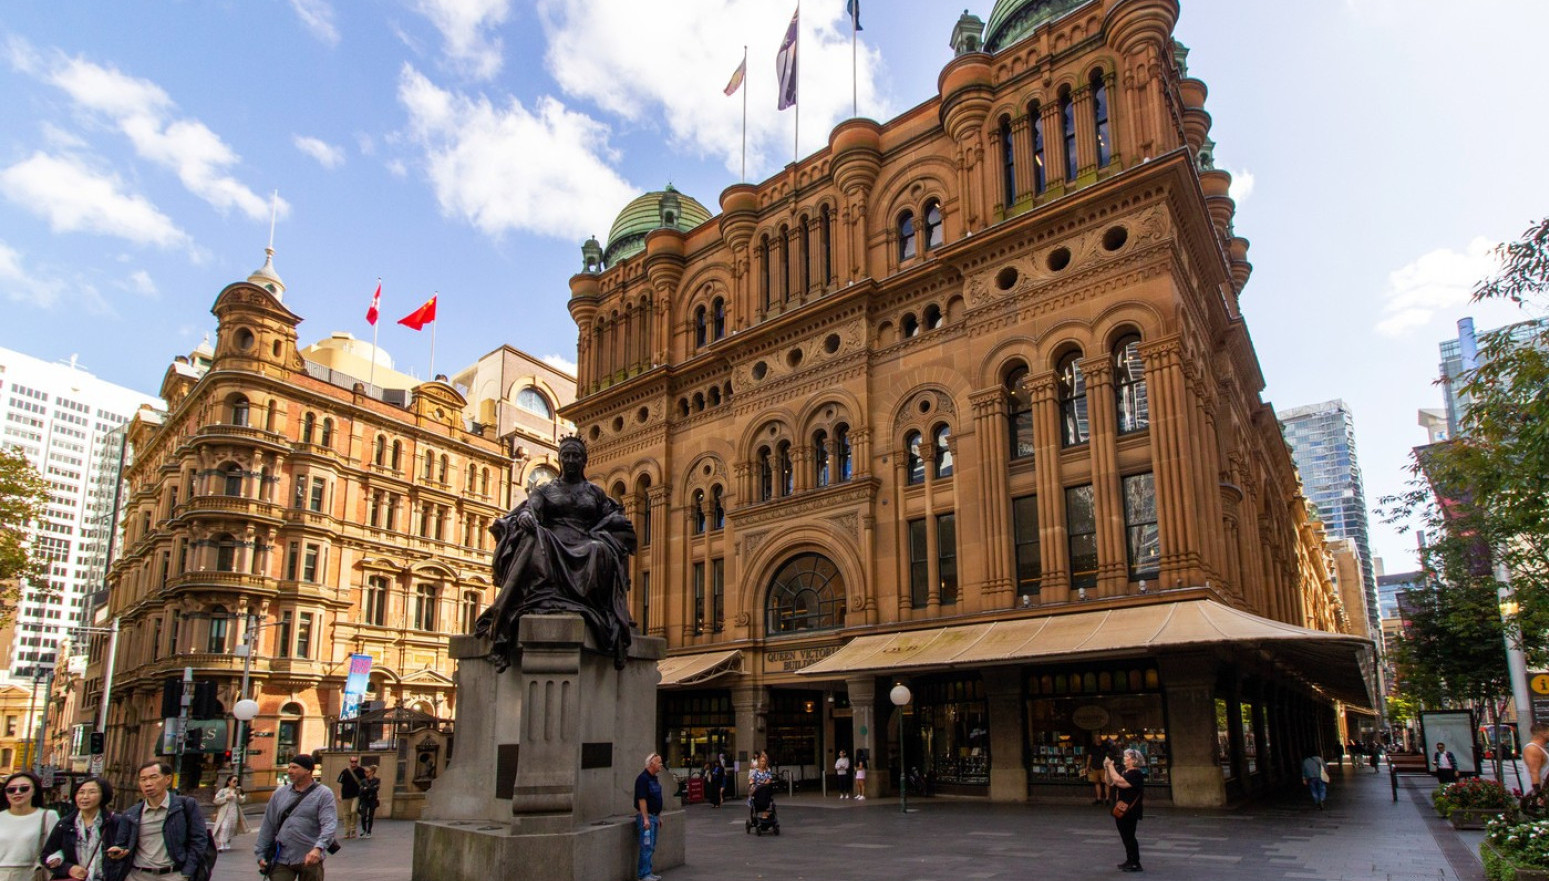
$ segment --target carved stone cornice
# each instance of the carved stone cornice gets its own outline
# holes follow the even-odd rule
[[[739,531],[771,523],[783,522],[793,518],[849,505],[872,504],[881,485],[876,479],[858,479],[824,488],[777,499],[729,512],[729,518]]]

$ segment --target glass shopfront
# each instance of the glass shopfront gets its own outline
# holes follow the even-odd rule
[[[666,750],[663,760],[669,769],[698,769],[721,753],[729,760],[736,758],[731,751],[735,732],[735,716],[729,695],[724,692],[665,693],[662,700],[662,717]]]
[[[910,725],[915,728],[916,737],[911,739],[911,766],[922,755],[926,778],[937,791],[951,792],[954,787],[988,787],[990,780],[990,749],[988,705],[982,680],[977,675],[947,679],[920,679],[914,685],[916,711]],[[985,794],[970,788],[971,794]]]
[[[1091,754],[1109,752],[1118,762],[1123,749],[1137,749],[1144,755],[1151,784],[1170,784],[1170,762],[1167,742],[1165,706],[1156,667],[1147,665],[1095,664],[1076,667],[1040,668],[1030,671],[1026,677],[1027,751],[1026,764],[1030,786],[1061,785],[1089,785],[1088,764]]]

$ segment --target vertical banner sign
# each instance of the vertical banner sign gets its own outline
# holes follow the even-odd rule
[[[372,656],[365,654],[352,654],[350,658],[349,669],[345,685],[340,720],[345,721],[358,717],[361,699],[367,689],[372,665]]]
[[[1549,722],[1549,672],[1536,671],[1527,673],[1529,685],[1533,722]]]

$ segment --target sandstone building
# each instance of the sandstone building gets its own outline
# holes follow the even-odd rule
[[[885,124],[858,118],[837,125],[826,147],[761,183],[728,186],[715,213],[671,187],[631,203],[604,243],[587,241],[569,305],[579,337],[578,403],[564,411],[590,443],[590,476],[623,501],[641,535],[632,602],[642,629],[667,639],[660,730],[671,765],[765,750],[792,775],[813,779],[842,749],[869,759],[872,785],[886,787],[904,752],[939,791],[1009,800],[1084,794],[1083,757],[1100,741],[1145,749],[1160,799],[1215,806],[1296,778],[1302,751],[1337,737],[1335,702],[1369,705],[1370,640],[1339,632],[1347,623],[1319,530],[1312,528],[1238,303],[1249,276],[1248,242],[1234,233],[1228,173],[1213,166],[1204,83],[1187,75],[1186,50],[1173,39],[1176,0],[998,0],[986,26],[966,13],[952,32],[957,55],[939,75],[939,94]],[[888,693],[899,682],[913,690],[906,712],[895,711]]]

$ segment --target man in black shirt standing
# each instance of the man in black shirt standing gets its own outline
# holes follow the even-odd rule
[[[652,861],[661,823],[660,814],[663,808],[662,788],[656,776],[663,767],[662,758],[654,752],[647,756],[645,768],[636,778],[634,793],[637,816],[635,822],[639,839],[639,857],[637,875],[638,881],[661,881],[660,877],[652,871]]]
[[[344,826],[346,839],[355,839],[358,814],[358,804],[363,776],[359,763],[359,757],[350,756],[347,768],[341,772],[337,779],[339,786],[340,811]]]

